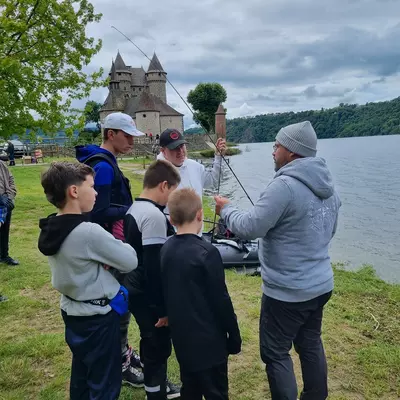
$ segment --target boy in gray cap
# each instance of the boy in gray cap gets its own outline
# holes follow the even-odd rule
[[[228,229],[246,239],[260,238],[259,258],[261,263],[262,287],[263,292],[260,321],[260,348],[261,358],[265,362],[272,400],[296,400],[298,392],[291,358],[289,352],[293,344],[300,357],[304,386],[301,395],[302,400],[326,399],[328,395],[327,380],[327,364],[321,337],[321,326],[324,306],[331,296],[333,288],[333,273],[328,252],[329,244],[336,230],[340,200],[334,188],[331,175],[324,160],[316,157],[317,136],[310,122],[306,121],[281,128],[277,135],[273,153],[276,175],[261,194],[257,203],[247,212],[240,211],[229,204],[229,200],[216,196],[217,212],[226,222]]]

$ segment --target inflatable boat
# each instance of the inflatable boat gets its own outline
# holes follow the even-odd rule
[[[260,268],[260,263],[258,255],[258,240],[244,240],[228,231],[223,223],[218,222],[214,233],[214,229],[208,232],[203,232],[203,238],[217,248],[220,253],[225,268],[234,268],[240,272],[251,273],[249,274],[259,273]]]

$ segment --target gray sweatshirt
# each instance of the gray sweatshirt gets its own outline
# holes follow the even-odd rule
[[[324,159],[315,157],[297,159],[281,168],[262,193],[256,204],[247,212],[239,211],[229,204],[223,207],[221,214],[230,230],[244,239],[260,238],[259,256],[261,264],[262,287],[264,294],[278,300],[290,302],[303,302],[333,290],[333,273],[328,252],[329,244],[336,230],[339,209],[341,205],[340,199],[334,188],[331,176]]]
[[[111,266],[123,273],[128,273],[137,267],[137,258],[135,250],[129,245],[117,239],[97,224],[86,222],[84,216],[71,214],[58,216],[52,215],[40,221],[41,232],[39,239],[39,250],[48,257],[48,261],[52,272],[52,286],[61,293],[61,307],[68,315],[81,316],[86,316],[98,314],[106,314],[112,309],[108,305],[103,307],[80,302],[84,300],[93,300],[106,297],[112,299],[118,292],[120,285],[111,273],[104,266]],[[78,301],[69,300],[69,297]]]

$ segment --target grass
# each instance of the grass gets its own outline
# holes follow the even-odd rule
[[[0,304],[0,400],[59,400],[68,398],[68,390],[71,354],[64,340],[64,331],[59,309],[59,295],[51,287],[49,269],[46,258],[37,251],[38,219],[54,211],[52,207],[46,203],[39,182],[41,166],[13,168],[18,190],[18,195],[11,228],[11,255],[20,259],[21,265],[15,268],[0,265],[0,293],[7,295],[10,301]],[[376,278],[371,267],[366,267],[357,272],[349,272],[335,268],[336,289],[334,294],[325,311],[323,335],[328,360],[329,372],[330,399],[337,400],[381,399],[390,400],[400,399],[400,286],[388,284]],[[243,350],[241,354],[230,358],[230,393],[233,400],[258,400],[270,398],[263,364],[260,360],[258,346],[258,323],[260,303],[260,277],[247,277],[227,270],[226,277],[228,286],[238,317],[243,338]],[[131,173],[134,166],[127,163],[121,166],[130,179],[133,193],[137,195],[141,188],[141,175]],[[123,388],[120,400],[144,399],[143,389]],[[169,374],[174,381],[179,381],[179,372],[175,357],[170,357]],[[138,341],[137,326],[132,322],[130,329],[130,342],[137,347]],[[299,386],[301,379],[298,360],[294,357]],[[205,206],[211,206],[209,200],[205,198]],[[212,214],[208,208],[207,213],[210,219]]]

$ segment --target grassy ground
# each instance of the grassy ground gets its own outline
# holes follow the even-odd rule
[[[0,304],[0,400],[55,400],[67,398],[70,361],[70,352],[64,341],[63,326],[58,305],[60,296],[51,288],[49,270],[46,259],[37,249],[38,219],[53,211],[52,207],[45,203],[39,181],[41,166],[13,168],[19,192],[12,223],[11,238],[11,255],[20,259],[21,265],[15,268],[0,265],[0,293],[7,295],[10,301]],[[400,286],[390,285],[377,279],[370,268],[366,268],[357,273],[335,270],[336,289],[333,297],[326,307],[323,332],[329,367],[330,399],[339,400],[379,399],[392,400],[400,398],[400,329],[399,325],[400,305]],[[227,282],[239,320],[244,343],[242,354],[230,358],[230,391],[232,400],[258,400],[270,398],[263,365],[260,361],[258,347],[258,323],[260,303],[260,277],[247,277],[227,271]],[[138,194],[141,187],[141,176],[132,174],[133,165],[124,164],[123,168],[130,178],[134,194]],[[123,388],[121,400],[144,399],[144,393],[142,389]],[[171,357],[168,374],[177,382],[180,376],[175,358]],[[137,345],[138,341],[136,325],[132,323],[130,331],[131,343]],[[300,379],[298,360],[294,356],[299,385]]]

